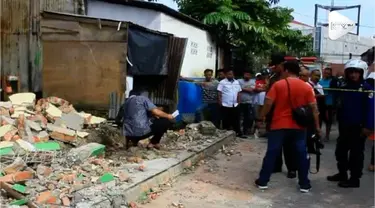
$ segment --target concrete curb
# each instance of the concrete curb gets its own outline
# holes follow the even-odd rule
[[[169,167],[140,182],[135,184],[131,187],[127,189],[124,193],[128,201],[134,201],[138,200],[139,196],[143,193],[150,190],[153,187],[164,184],[180,175],[184,172],[184,169],[189,168],[194,165],[201,160],[208,156],[212,155],[219,150],[222,146],[227,144],[233,141],[236,137],[235,133],[231,131],[231,133],[222,138],[218,140],[206,147],[193,153],[185,158],[181,158],[181,160],[176,164],[172,165]]]
[[[192,151],[181,151],[176,158],[163,158],[147,161],[144,162],[147,170],[144,172],[137,172],[132,178],[134,183],[128,184],[129,183],[118,184],[114,181],[89,187],[74,193],[74,201],[77,208],[83,208],[90,207],[94,208],[115,207],[122,207],[123,203],[134,201],[134,202],[138,201],[139,197],[146,192],[150,191],[150,189],[169,182],[170,180],[175,178],[184,172],[184,169],[189,168],[204,158],[213,154],[217,151],[224,145],[231,143],[236,138],[234,132],[230,131],[230,132],[221,133],[217,139],[210,141],[205,141],[199,146],[191,147]],[[128,168],[135,165],[129,164]]]
[[[136,202],[143,193],[150,191],[150,189],[169,182],[170,180],[175,178],[184,172],[184,169],[189,168],[206,157],[212,155],[224,145],[231,143],[236,138],[234,132],[230,131],[225,133],[221,132],[218,138],[211,141],[205,141],[199,146],[191,147],[192,151],[181,151],[176,158],[162,158],[143,162],[148,170],[144,172],[137,172],[133,177],[133,183],[129,184],[128,183],[118,184],[114,181],[85,188],[74,193],[73,201],[77,208],[84,208],[89,207],[94,208],[117,207],[121,208],[124,203],[133,201]]]

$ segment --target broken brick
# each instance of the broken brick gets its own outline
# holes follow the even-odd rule
[[[75,141],[76,137],[74,136],[65,135],[65,134],[54,131],[55,132],[50,133],[50,137],[56,140],[64,142],[70,143]]]
[[[37,136],[42,142],[46,142],[49,141],[49,135],[46,131],[43,131],[39,132]]]
[[[143,163],[143,159],[139,157],[128,157],[127,160],[129,163]]]
[[[119,171],[118,173],[118,177],[121,182],[125,182],[129,181],[129,175],[124,171]]]
[[[5,125],[0,127],[0,137],[2,137],[8,133],[9,132],[15,129],[13,125],[9,124]]]
[[[22,171],[18,172],[15,173],[11,174],[10,174],[0,177],[0,182],[4,182],[13,183],[23,182],[34,178],[34,175],[32,171]]]
[[[76,175],[74,174],[66,174],[68,175],[63,175],[62,179],[61,180],[67,183],[73,183],[76,178]]]
[[[34,173],[31,171],[23,171],[15,173],[14,173],[13,177],[13,181],[17,183],[18,182],[23,182],[34,178]]]
[[[3,172],[7,173],[5,174],[10,174],[15,173],[24,169],[28,166],[27,165],[22,158],[18,157],[13,161],[13,163],[7,166],[3,169]]]
[[[41,204],[55,204],[57,201],[57,197],[53,195],[51,191],[47,191],[40,193],[36,198],[36,203]]]
[[[62,202],[63,205],[67,207],[70,207],[71,202],[70,204],[70,199],[66,196],[61,198]]]
[[[130,202],[129,205],[130,208],[137,208],[137,204],[134,202]]]
[[[36,172],[37,172],[38,175],[41,175],[47,177],[52,173],[52,168],[42,165],[38,165],[37,168]]]
[[[0,182],[14,183],[13,182],[13,174],[7,174],[9,175],[1,176],[0,178]]]
[[[17,129],[15,129],[8,131],[4,136],[4,140],[7,141],[15,141],[14,138],[15,134],[16,135],[18,131]]]
[[[18,135],[14,135],[11,140],[14,141],[16,141],[20,139],[20,136]]]
[[[47,115],[51,117],[52,118],[56,118],[54,117],[60,118],[62,115],[62,111],[52,104],[49,104],[47,110],[46,108]]]

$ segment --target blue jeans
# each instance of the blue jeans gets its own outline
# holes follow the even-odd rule
[[[265,156],[263,160],[262,168],[259,175],[259,182],[262,184],[267,184],[269,181],[275,165],[276,159],[282,149],[283,143],[285,139],[292,140],[293,145],[294,145],[297,159],[299,184],[301,187],[310,186],[310,182],[308,178],[309,162],[307,153],[306,148],[306,131],[297,129],[282,129],[278,130],[272,130],[267,133],[268,141],[267,151]]]

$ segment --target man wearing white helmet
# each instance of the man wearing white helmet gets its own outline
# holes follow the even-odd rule
[[[368,113],[373,106],[368,105],[371,98],[372,100],[371,93],[363,92],[365,90],[370,90],[371,88],[363,79],[364,72],[366,72],[368,67],[364,61],[358,60],[350,60],[345,65],[345,84],[340,88],[344,90],[338,93],[338,98],[339,102],[338,111],[339,137],[337,143],[335,154],[337,162],[337,166],[339,173],[327,177],[327,180],[331,181],[338,182],[338,186],[345,188],[356,188],[360,187],[360,180],[362,173],[364,162],[364,148],[367,135],[373,128],[369,117],[373,117],[374,116]],[[350,171],[350,177],[348,177],[348,171]],[[348,158],[349,151],[350,153]]]

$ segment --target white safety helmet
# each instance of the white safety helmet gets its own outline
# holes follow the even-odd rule
[[[368,76],[367,78],[370,78],[375,80],[375,72],[371,72]]]
[[[350,60],[347,62],[346,63],[344,67],[344,71],[345,70],[349,68],[351,68],[362,69],[364,73],[365,72],[368,70],[368,66],[367,63],[361,60]]]

